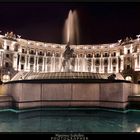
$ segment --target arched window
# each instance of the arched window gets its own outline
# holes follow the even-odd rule
[[[79,57],[83,57],[83,54],[79,54]]]
[[[51,52],[47,52],[47,56],[52,56]]]
[[[94,56],[96,57],[100,57],[99,53],[98,53]]]
[[[91,58],[93,56],[91,54],[87,54],[87,58]]]
[[[57,53],[56,52],[55,57],[60,57],[60,55],[61,54]]]
[[[109,56],[107,52],[105,52],[103,56],[106,57],[108,57]]]

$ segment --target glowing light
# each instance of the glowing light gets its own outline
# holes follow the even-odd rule
[[[3,80],[1,81],[6,82],[10,80],[10,76],[8,75],[3,75]]]
[[[70,42],[72,44],[79,44],[79,32],[78,17],[77,12],[75,11],[72,12],[72,10],[70,10],[68,16],[68,17],[65,22],[64,28],[64,32],[63,36],[64,34],[63,40],[64,38],[64,43]]]
[[[137,129],[136,127],[136,132],[140,132],[140,127],[138,127]]]
[[[127,76],[125,79],[125,80],[130,81],[132,81],[132,77],[131,76]]]

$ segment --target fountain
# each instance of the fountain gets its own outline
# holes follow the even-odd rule
[[[77,11],[75,9],[74,11],[70,10],[68,16],[66,20],[65,19],[64,30],[63,37],[64,43],[68,43],[67,44],[65,48],[65,50],[63,54],[64,60],[63,58],[62,66],[60,70],[61,71],[63,67],[63,71],[66,72],[71,72],[71,71],[70,67],[74,65],[74,59],[71,59],[74,52],[74,51],[75,50],[70,48],[70,44],[79,44],[79,32],[78,17]]]
[[[64,40],[66,44],[63,54],[63,60],[61,63],[62,67],[59,72],[29,72],[21,71],[16,75],[12,79],[12,80],[4,84],[6,90],[5,94],[12,97],[14,103],[16,107],[21,109],[26,108],[41,107],[52,106],[59,107],[57,106],[66,107],[79,107],[83,106],[84,107],[88,106],[93,107],[98,107],[121,108],[125,108],[128,104],[128,97],[131,93],[130,87],[130,83],[121,79],[119,80],[115,80],[116,75],[94,73],[89,71],[90,72],[76,71],[72,71],[71,68],[74,64],[74,58],[72,57],[74,52],[74,48],[71,48],[71,44],[79,44],[79,34],[78,23],[77,12],[70,10],[68,17],[66,20],[64,30]]]
[[[78,15],[76,10],[73,10],[75,11],[70,10],[68,16],[69,17],[65,20],[64,29],[63,37],[64,43],[70,42],[70,44],[79,44],[79,40],[80,42],[79,37],[79,30]]]

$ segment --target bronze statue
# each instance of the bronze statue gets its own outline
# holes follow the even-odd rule
[[[74,49],[71,49],[70,46],[70,42],[68,42],[65,48],[65,50],[63,54],[64,59],[62,63],[62,68],[63,66],[64,70],[68,71],[70,70],[70,59],[72,56],[74,52]],[[67,67],[67,70],[66,69]]]

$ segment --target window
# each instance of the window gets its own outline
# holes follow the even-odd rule
[[[100,57],[99,53],[98,53],[94,56],[96,57]]]
[[[116,67],[113,67],[113,72],[116,72]]]
[[[60,54],[58,53],[55,54],[56,57],[60,57]]]
[[[96,67],[96,73],[100,72],[99,71],[99,67]]]
[[[79,57],[83,57],[82,53],[81,55],[80,53]]]
[[[91,58],[92,56],[93,55],[89,54],[88,53],[87,58]]]
[[[38,62],[39,64],[43,62],[43,59],[41,58],[39,58]]]
[[[127,69],[130,69],[130,65],[127,65]]]
[[[43,55],[42,51],[40,51],[39,55]]]
[[[23,55],[21,58],[21,61],[25,61],[25,57]]]
[[[104,72],[107,73],[108,68],[106,67],[104,67]]]
[[[24,68],[24,65],[22,63],[21,65],[21,70],[25,69]]]
[[[106,58],[104,61],[104,65],[108,65],[108,60]]]
[[[30,65],[30,70],[33,71],[33,65]]]
[[[30,59],[30,63],[34,63],[34,58],[32,56]]]
[[[7,61],[5,64],[6,69],[7,68],[9,67],[9,63]]]
[[[9,54],[6,54],[6,57],[9,58]]]
[[[22,49],[22,53],[25,53],[25,51],[26,50]]]
[[[9,46],[7,46],[7,50],[9,50]]]
[[[114,51],[113,56],[116,56],[116,52],[115,53]]]
[[[112,62],[112,64],[116,64],[116,59],[113,59]]]
[[[47,58],[47,64],[51,64],[51,58]]]
[[[42,71],[42,66],[39,66],[39,71]]]
[[[127,54],[130,54],[130,49],[128,49],[127,52]]]
[[[100,63],[99,59],[96,59],[95,63],[96,65],[100,65]]]
[[[34,51],[32,49],[30,53],[33,54],[34,54]]]
[[[50,52],[49,53],[48,51],[47,56],[52,56]]]
[[[107,52],[106,54],[105,52],[104,57],[108,57],[109,56]]]

